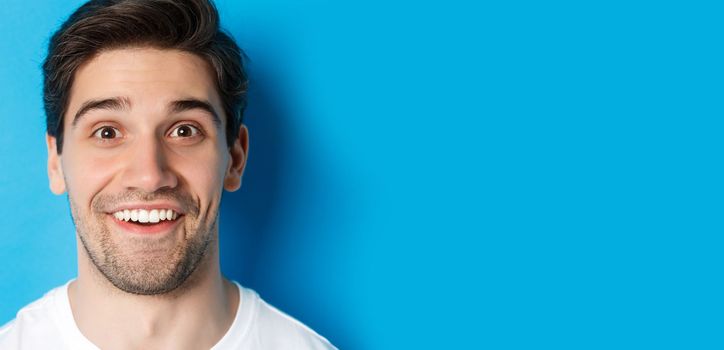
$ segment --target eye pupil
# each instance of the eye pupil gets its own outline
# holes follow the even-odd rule
[[[101,137],[106,139],[110,139],[115,137],[116,135],[116,133],[114,129],[112,128],[103,128],[101,132]]]
[[[187,137],[192,135],[192,131],[189,126],[185,126],[185,125],[179,127],[177,132],[179,137]]]

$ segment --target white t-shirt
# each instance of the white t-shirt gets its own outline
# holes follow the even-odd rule
[[[239,289],[240,300],[235,318],[230,328],[218,343],[210,349],[215,350],[238,349],[298,349],[321,350],[336,349],[331,343],[300,322],[281,312],[261,299],[255,291],[243,287],[235,282]],[[0,328],[0,349],[33,349],[70,349],[75,350],[98,349],[79,330],[73,317],[67,292],[69,282],[64,285],[51,290],[41,298],[21,309],[14,320]]]

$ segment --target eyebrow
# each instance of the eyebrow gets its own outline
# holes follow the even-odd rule
[[[113,97],[104,99],[91,100],[84,102],[74,117],[72,123],[72,127],[76,126],[82,117],[91,111],[96,110],[126,111],[130,110],[131,104],[129,99],[125,97]]]
[[[131,101],[126,97],[111,97],[111,98],[91,100],[84,102],[81,107],[75,115],[72,122],[72,127],[76,126],[83,116],[92,111],[96,110],[127,111],[131,109]],[[179,113],[191,110],[202,110],[208,113],[211,117],[213,122],[217,127],[221,127],[221,119],[212,106],[210,102],[193,98],[178,100],[170,102],[168,110],[172,113]]]
[[[213,123],[218,127],[221,127],[221,120],[216,112],[213,108],[210,102],[202,100],[190,98],[171,102],[169,110],[173,113],[179,113],[190,110],[195,110],[199,109],[204,111],[208,113],[212,118]]]

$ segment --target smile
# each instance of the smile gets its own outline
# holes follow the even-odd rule
[[[127,208],[129,209],[118,210],[108,214],[111,219],[121,231],[131,234],[140,234],[144,235],[149,234],[168,234],[174,231],[185,216],[173,209],[167,208],[148,208],[144,209],[136,208]]]
[[[158,223],[161,221],[173,221],[177,219],[179,215],[173,209],[154,209],[150,210],[142,209],[125,209],[113,213],[112,215],[118,220],[127,222],[150,223]]]

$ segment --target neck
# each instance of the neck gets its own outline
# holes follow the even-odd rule
[[[223,278],[220,272],[217,244],[213,244],[196,269],[182,285],[174,291],[161,295],[139,295],[127,293],[115,287],[105,278],[91,261],[82,245],[78,239],[78,278],[69,285],[68,293],[74,318],[81,333],[93,343],[103,349],[126,348],[160,348],[187,349],[210,348],[219,341],[229,328],[234,319],[239,300],[238,289],[234,284]]]

